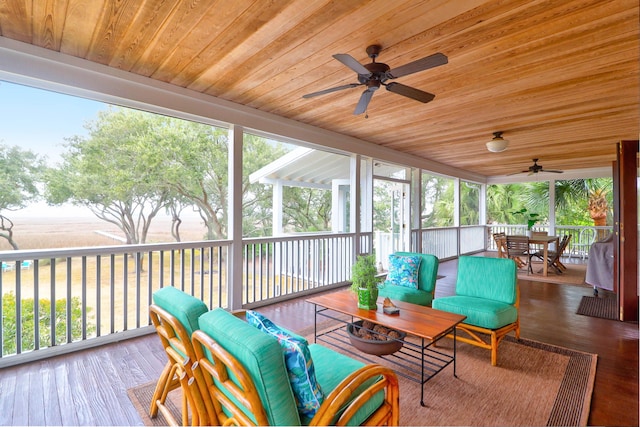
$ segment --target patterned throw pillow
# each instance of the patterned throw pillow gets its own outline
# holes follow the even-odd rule
[[[398,255],[392,253],[389,257],[389,269],[385,285],[396,285],[418,289],[418,276],[420,264],[422,257],[418,256]]]
[[[301,417],[313,418],[324,399],[324,394],[317,382],[313,363],[306,339],[292,334],[276,325],[266,317],[256,311],[246,310],[246,318],[248,323],[273,336],[278,340],[284,352],[285,364],[289,375],[289,379],[294,395],[299,413]]]

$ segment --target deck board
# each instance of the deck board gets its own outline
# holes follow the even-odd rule
[[[165,362],[165,356],[157,337],[152,334],[137,338],[0,370],[0,425],[141,425],[142,421],[128,398],[126,389],[157,380]],[[589,425],[638,425],[638,324],[582,316],[574,314],[582,296],[592,294],[592,289],[587,286],[575,286],[520,280],[521,300],[521,337],[556,345],[599,354]],[[307,297],[256,309],[288,329],[298,331],[313,327],[314,307],[304,301]],[[436,297],[453,294],[457,263],[449,261],[440,264],[439,275],[445,276],[437,281]]]

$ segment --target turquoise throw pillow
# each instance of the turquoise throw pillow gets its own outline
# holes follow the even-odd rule
[[[417,255],[401,255],[391,254],[389,257],[389,266],[387,278],[384,285],[395,285],[418,289],[418,276],[420,264],[422,257]]]
[[[295,335],[280,327],[258,312],[246,310],[246,318],[248,323],[273,336],[277,339],[284,351],[285,364],[300,416],[304,417],[313,418],[325,398],[316,379],[314,366],[308,346],[308,342],[302,337]]]

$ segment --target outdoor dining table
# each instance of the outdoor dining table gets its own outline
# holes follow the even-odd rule
[[[549,248],[550,244],[555,243],[556,251],[559,246],[559,236],[538,235],[534,235],[528,239],[530,245],[541,245],[543,252],[543,270],[542,275],[546,277],[548,275],[549,259]],[[500,258],[504,256],[502,252],[503,245],[499,243],[498,248],[498,255]]]

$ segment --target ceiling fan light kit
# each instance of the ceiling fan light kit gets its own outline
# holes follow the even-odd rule
[[[381,86],[385,86],[386,90],[415,100],[423,103],[427,103],[434,99],[436,95],[395,82],[386,81],[432,68],[449,63],[447,56],[441,53],[436,53],[401,66],[391,69],[387,64],[375,62],[382,48],[378,45],[367,46],[366,52],[373,62],[364,65],[348,54],[336,54],[332,56],[349,68],[357,73],[358,82],[331,88],[303,95],[303,98],[311,98],[316,96],[359,86],[365,86],[366,88],[361,95],[353,114],[358,115],[366,112],[370,101],[373,95]]]
[[[497,153],[505,151],[509,143],[509,141],[505,139],[501,136],[503,132],[493,132],[494,137],[490,141],[486,143],[486,148],[487,146],[488,151],[492,152]]]

